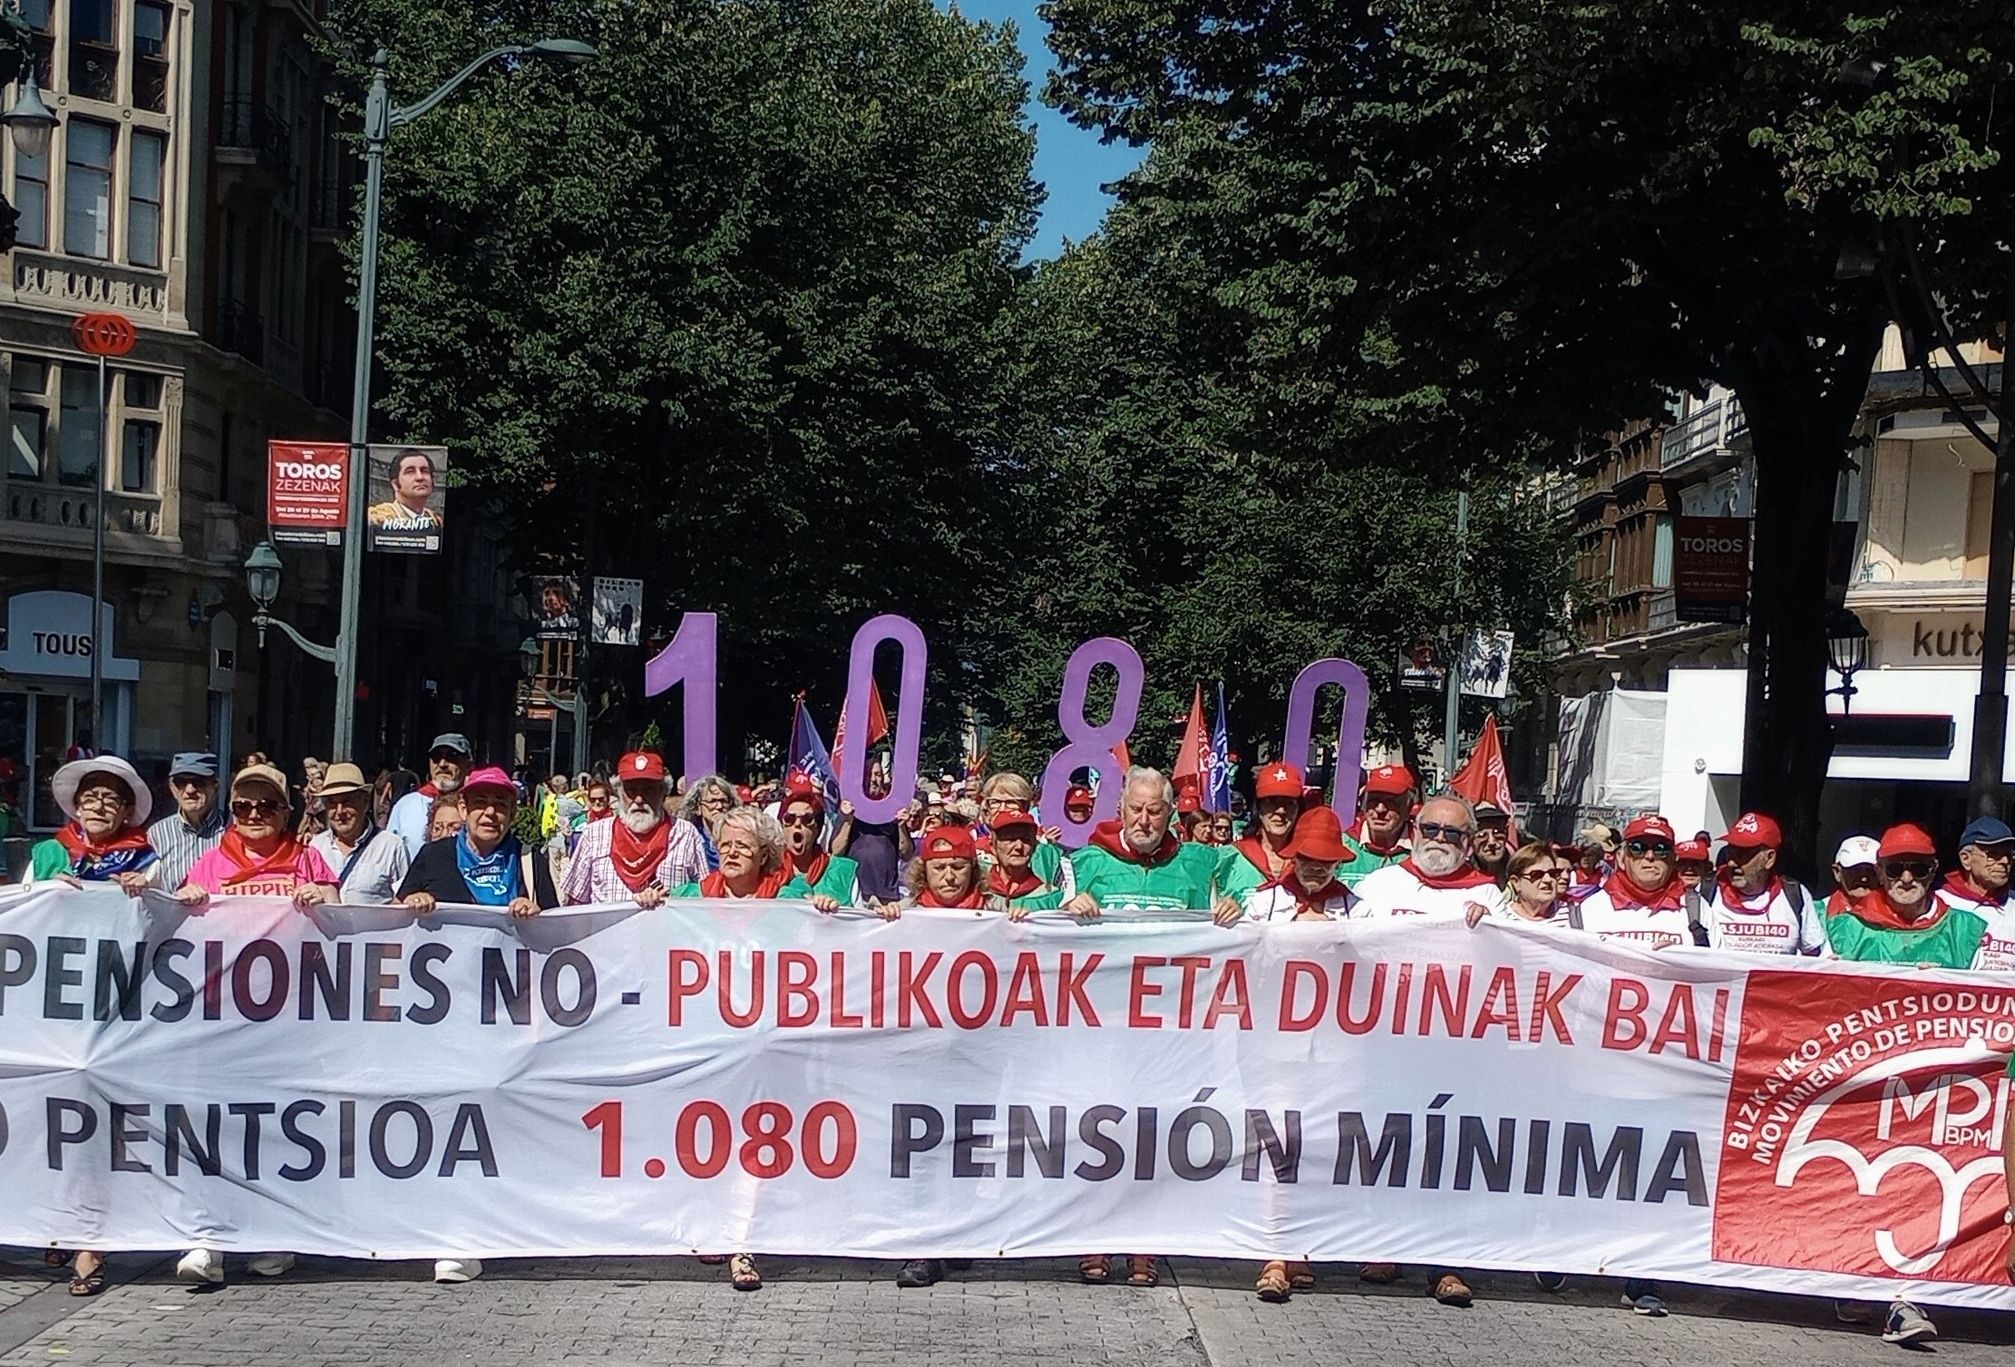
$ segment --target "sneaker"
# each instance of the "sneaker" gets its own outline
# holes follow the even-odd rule
[[[1918,1308],[1906,1301],[1899,1299],[1892,1303],[1885,1321],[1882,1336],[1884,1342],[1906,1346],[1920,1344],[1936,1337],[1938,1332],[1930,1319]]]
[[[1532,1274],[1541,1289],[1550,1293],[1557,1294],[1562,1291],[1567,1279],[1567,1274],[1555,1272],[1536,1272]]]
[[[433,1279],[436,1283],[451,1284],[465,1283],[480,1277],[483,1269],[482,1261],[475,1259],[450,1259],[438,1259],[434,1265]]]
[[[269,1252],[256,1255],[248,1259],[246,1266],[248,1271],[264,1277],[277,1277],[291,1270],[296,1265],[296,1255],[288,1252]]]
[[[185,1282],[203,1284],[221,1284],[225,1279],[224,1261],[222,1255],[214,1249],[198,1248],[186,1252],[177,1263],[175,1273],[177,1279]]]
[[[944,1265],[940,1260],[916,1259],[905,1262],[896,1274],[895,1281],[899,1288],[919,1288],[932,1286],[944,1277]]]
[[[1625,1281],[1620,1302],[1640,1316],[1653,1317],[1664,1317],[1667,1313],[1667,1307],[1657,1292],[1656,1283],[1644,1281]]]

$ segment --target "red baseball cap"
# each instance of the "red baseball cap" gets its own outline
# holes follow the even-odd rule
[[[974,840],[970,830],[963,826],[952,825],[937,828],[924,837],[920,858],[927,860],[947,858],[972,859],[976,857]]]
[[[1263,768],[1255,777],[1255,799],[1289,797],[1299,800],[1304,796],[1305,784],[1303,773],[1299,767],[1291,764],[1277,762]]]
[[[1769,816],[1755,812],[1748,812],[1741,815],[1721,838],[1721,843],[1743,849],[1781,848],[1782,836],[1780,825]]]
[[[1064,801],[1066,805],[1070,805],[1081,802],[1090,803],[1094,801],[1094,793],[1090,788],[1083,785],[1073,785],[1068,788]]]
[[[1921,827],[1910,823],[1903,823],[1888,828],[1881,837],[1878,849],[1878,858],[1885,860],[1896,856],[1936,856],[1935,842]]]
[[[615,776],[618,782],[629,781],[664,782],[667,778],[666,766],[661,756],[653,752],[634,751],[623,755]]]
[[[1016,829],[1039,830],[1039,824],[1034,816],[1025,810],[1008,809],[1000,812],[987,820],[989,830],[995,833]]]
[[[823,812],[825,808],[824,795],[810,777],[802,773],[794,773],[788,783],[782,799],[783,805],[787,806],[794,802],[808,802],[818,811]]]
[[[1419,784],[1415,775],[1405,765],[1380,765],[1366,772],[1363,785],[1365,793],[1398,796],[1417,791]]]
[[[1633,818],[1624,829],[1623,836],[1625,841],[1646,837],[1661,839],[1668,843],[1677,844],[1673,826],[1660,815],[1646,815]]]
[[[1287,853],[1291,856],[1298,856],[1322,862],[1340,862],[1352,856],[1343,842],[1341,823],[1333,809],[1326,805],[1315,805],[1302,812],[1297,821]]]
[[[1676,859],[1682,861],[1708,862],[1712,856],[1709,842],[1696,839],[1676,843],[1675,848]]]

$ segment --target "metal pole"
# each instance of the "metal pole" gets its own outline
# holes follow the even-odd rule
[[[1460,671],[1462,640],[1458,635],[1445,669],[1444,764],[1442,786],[1445,791],[1458,765],[1458,750],[1460,730]],[[1463,589],[1463,559],[1465,554],[1468,516],[1468,497],[1466,491],[1458,491],[1456,518],[1457,554],[1455,559],[1454,578],[1455,596],[1459,606]]]
[[[2008,359],[2004,356],[1999,367],[1999,384],[1993,409],[1997,418],[1996,449],[1991,507],[1989,553],[1985,589],[1980,681],[1974,707],[1967,809],[1971,816],[2002,816],[2004,767],[2009,717],[2006,683],[2009,655],[2011,587],[2015,587],[2015,409],[2011,409],[2008,381]],[[2011,257],[2007,317],[2015,323],[2015,257]]]
[[[360,593],[366,533],[365,522],[373,332],[384,150],[390,129],[386,52],[381,49],[372,58],[373,75],[365,106],[366,191],[360,253],[347,504],[338,634],[336,642],[333,759],[352,760],[358,674]]]
[[[103,605],[105,492],[111,469],[106,356],[101,352],[97,358],[99,445],[100,468],[97,473],[95,498],[92,563],[93,601],[90,635],[91,644],[90,703],[92,746],[103,754],[113,749],[104,734],[102,705],[103,657],[108,645],[103,629]]]

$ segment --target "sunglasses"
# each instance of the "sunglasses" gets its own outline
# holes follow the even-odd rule
[[[443,749],[430,752],[428,757],[431,762],[463,762],[466,758],[461,752]]]
[[[1894,861],[1885,863],[1882,867],[1883,874],[1890,879],[1900,879],[1906,873],[1921,882],[1929,879],[1935,867],[1930,861]]]
[[[1470,832],[1467,828],[1428,821],[1421,821],[1416,823],[1418,831],[1423,839],[1456,844],[1464,843],[1470,838]]]
[[[1624,848],[1627,854],[1636,857],[1650,857],[1662,859],[1674,858],[1675,848],[1673,844],[1660,841],[1630,840],[1625,843]]]
[[[234,816],[243,819],[255,816],[271,816],[282,810],[282,806],[278,801],[271,799],[234,799],[229,806]]]
[[[821,819],[817,814],[811,813],[785,815],[779,818],[780,824],[789,827],[811,827],[820,824]]]
[[[1557,868],[1535,869],[1528,870],[1519,876],[1532,881],[1557,881],[1565,875],[1565,871]]]

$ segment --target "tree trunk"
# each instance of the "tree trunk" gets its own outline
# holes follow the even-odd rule
[[[1840,347],[1824,349],[1802,337],[1766,338],[1753,364],[1736,370],[1734,387],[1748,417],[1755,459],[1755,497],[1741,806],[1776,817],[1785,832],[1784,868],[1809,880],[1827,863],[1817,845],[1820,797],[1834,743],[1828,711],[1827,575],[1837,483],[1883,329],[1881,319],[1871,319]]]

